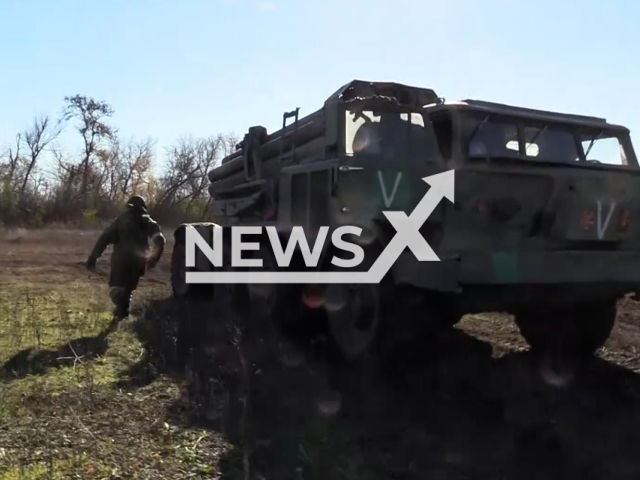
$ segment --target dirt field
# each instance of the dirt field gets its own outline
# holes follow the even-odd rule
[[[640,310],[635,301],[623,300],[614,334],[600,355],[587,365],[554,369],[532,357],[509,318],[491,314],[468,317],[436,345],[417,345],[385,370],[366,362],[351,370],[340,370],[324,362],[321,344],[298,351],[266,329],[257,338],[242,338],[231,317],[204,311],[179,311],[169,298],[168,283],[169,244],[162,263],[143,280],[134,305],[135,315],[116,327],[111,325],[106,283],[108,255],[99,260],[98,273],[88,273],[82,266],[97,237],[97,232],[49,231],[0,233],[0,377],[0,480],[47,478],[96,478],[185,479],[189,478],[316,479],[606,479],[634,479],[640,477],[640,327]],[[177,320],[191,314],[210,319],[218,335],[214,348],[193,358],[191,369],[183,369],[177,360],[172,335]]]

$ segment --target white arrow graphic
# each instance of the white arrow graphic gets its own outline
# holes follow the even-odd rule
[[[453,203],[455,194],[454,169],[421,179],[431,187],[409,216],[400,211],[385,211],[384,214],[397,231],[395,235],[369,270],[365,272],[277,272],[270,271],[260,272],[238,271],[203,272],[186,272],[186,283],[223,284],[346,284],[350,283],[369,284],[378,284],[407,246],[419,261],[440,261],[431,247],[420,233],[419,230],[444,197]]]

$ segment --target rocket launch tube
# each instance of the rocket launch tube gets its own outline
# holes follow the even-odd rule
[[[226,177],[210,183],[208,191],[210,195],[215,197],[220,191],[246,182],[244,175],[244,169],[243,168],[227,174]],[[301,158],[309,157],[315,154],[322,155],[324,147],[324,137],[319,137],[296,148],[296,154]],[[266,177],[277,175],[278,162],[268,162],[263,165],[263,175]]]
[[[323,110],[321,109],[298,121],[295,143],[296,154],[298,157],[298,150],[304,145],[324,135],[325,125],[323,115]],[[294,131],[294,125],[292,124],[267,136],[266,140],[260,148],[264,164],[263,169],[267,168],[267,162],[278,157],[282,141],[286,150],[290,150],[291,137]],[[222,160],[222,165],[208,172],[208,179],[213,182],[224,179],[235,173],[244,170],[243,149],[241,149]],[[300,152],[300,157],[305,156]]]

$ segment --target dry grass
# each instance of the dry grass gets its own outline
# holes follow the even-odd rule
[[[167,281],[171,242],[161,263],[143,281],[135,299],[133,317],[113,328],[106,286],[106,257],[100,261],[98,274],[90,274],[81,267],[99,232],[5,231],[0,244],[0,480],[75,478],[83,479],[292,478],[299,480],[411,479],[428,478],[637,478],[640,467],[636,449],[640,441],[640,377],[638,304],[629,300],[622,303],[617,328],[600,358],[580,369],[571,385],[550,388],[510,319],[500,315],[471,315],[436,345],[422,343],[380,372],[366,362],[357,369],[338,369],[324,361],[321,343],[291,356],[290,345],[281,350],[268,328],[251,339],[238,334],[237,322],[209,305],[202,312],[179,310],[168,299]],[[193,363],[208,370],[195,373],[208,384],[175,371],[174,322],[192,314],[213,326],[214,348]]]
[[[155,298],[165,298],[168,293],[162,284],[166,277],[171,245],[161,265],[144,280],[133,304],[138,316],[113,328],[105,281],[107,254],[101,262],[99,274],[86,273],[81,264],[100,232],[76,232],[59,229],[55,231],[4,231],[0,256],[0,363],[0,479],[83,478],[216,478],[218,470],[217,460],[230,446],[213,432],[188,426],[188,421],[176,412],[184,397],[183,381],[158,372],[148,385],[135,385],[136,374],[152,367],[145,342],[136,329],[136,323],[145,316],[145,308]]]
[[[0,479],[71,478],[183,478],[192,473],[198,478],[212,478],[217,470],[217,457],[228,448],[224,441],[203,430],[174,427],[169,418],[169,407],[180,400],[182,393],[180,384],[168,378],[159,378],[144,388],[124,390],[121,385],[127,381],[127,373],[145,357],[144,346],[133,330],[131,322],[121,324],[114,332],[110,330],[110,306],[102,289],[83,289],[80,285],[67,284],[56,290],[34,293],[28,288],[21,289],[14,287],[4,291],[0,304],[0,346],[3,384],[0,395]],[[137,306],[143,308],[147,299],[141,298]],[[157,294],[149,290],[146,295]]]

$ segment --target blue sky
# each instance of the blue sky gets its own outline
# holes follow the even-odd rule
[[[387,80],[429,87],[448,99],[468,97],[561,111],[597,115],[630,127],[634,140],[640,137],[640,2],[633,0],[588,1],[582,0],[529,1],[489,0],[450,0],[441,2],[398,0],[179,0],[3,0],[0,4],[0,145],[5,145],[38,114],[58,114],[65,95],[84,94],[109,102],[116,112],[112,122],[125,137],[156,138],[159,149],[183,135],[199,136],[232,131],[242,135],[250,125],[262,124],[272,131],[280,125],[283,111],[300,107],[303,115],[317,109],[328,95],[350,79]],[[70,146],[76,137],[71,132],[62,139]]]

